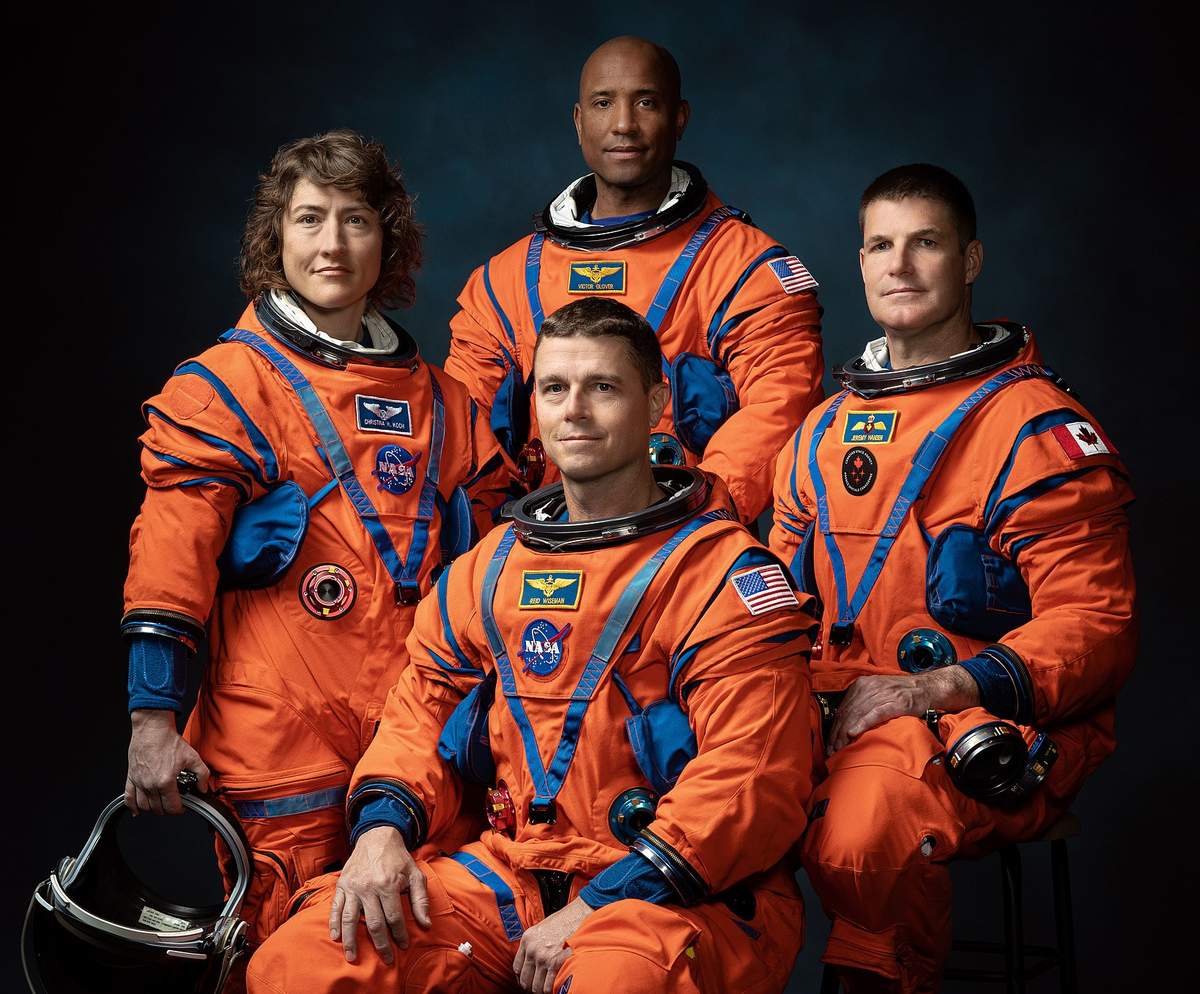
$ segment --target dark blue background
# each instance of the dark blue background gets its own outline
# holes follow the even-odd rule
[[[32,56],[40,67],[8,93],[7,157],[22,176],[7,187],[9,248],[18,260],[7,281],[8,457],[8,671],[17,678],[8,706],[9,858],[3,932],[13,937],[30,890],[60,856],[76,852],[101,805],[122,787],[126,738],[123,653],[116,632],[129,526],[140,499],[137,465],[138,406],[184,357],[205,348],[241,311],[235,280],[236,246],[256,173],[284,140],[345,125],[381,139],[401,161],[429,235],[414,308],[402,317],[433,361],[444,359],[454,297],[473,266],[528,230],[529,215],[582,170],[570,121],[579,64],[596,44],[615,33],[642,33],[674,50],[694,113],[679,155],[701,165],[713,187],[801,257],[821,282],[827,361],[849,357],[872,335],[857,270],[856,197],[873,176],[902,161],[931,160],[958,172],[975,193],[988,258],[976,294],[976,317],[1004,315],[1033,325],[1048,359],[1076,386],[1127,458],[1140,500],[1133,510],[1144,631],[1138,669],[1121,698],[1120,747],[1079,799],[1084,835],[1071,844],[1083,990],[1113,991],[1151,985],[1180,954],[1196,873],[1192,832],[1181,810],[1195,789],[1191,727],[1197,686],[1190,587],[1174,580],[1173,562],[1194,557],[1196,415],[1192,406],[1195,169],[1183,146],[1195,126],[1196,83],[1178,39],[1189,36],[1154,3],[1106,16],[1099,7],[798,4],[659,6],[649,14],[621,4],[455,4],[436,10],[397,4],[279,5],[142,14],[125,6],[78,15],[28,9],[11,27],[10,51]],[[959,934],[995,934],[1000,924],[995,860],[955,867]],[[1036,939],[1050,934],[1044,853],[1027,853],[1028,927]],[[827,923],[810,899],[808,944],[797,967],[795,990],[815,986]]]

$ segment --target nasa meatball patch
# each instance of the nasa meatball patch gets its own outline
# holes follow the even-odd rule
[[[1052,427],[1050,431],[1068,456],[1074,459],[1097,455],[1112,454],[1115,450],[1101,431],[1095,428],[1088,421],[1080,421]]]
[[[551,677],[562,663],[566,653],[566,639],[573,627],[570,622],[559,629],[551,621],[544,619],[536,619],[528,624],[524,630],[522,638],[522,648],[518,653],[524,664],[523,672],[543,679]]]
[[[378,489],[397,495],[409,493],[416,481],[416,468],[422,453],[413,454],[399,445],[385,445],[378,452],[376,458],[376,467],[371,474],[378,482]]]
[[[873,454],[867,449],[861,446],[854,446],[847,451],[843,459],[841,476],[845,490],[852,495],[857,496],[864,495],[872,489],[878,474],[878,464]]]
[[[356,406],[357,426],[360,431],[387,433],[408,436],[412,436],[412,428],[409,401],[361,395],[356,395]]]

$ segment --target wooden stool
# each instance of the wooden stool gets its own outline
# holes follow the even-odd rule
[[[1043,835],[1026,843],[1011,844],[999,850],[1003,896],[1004,942],[954,940],[952,949],[957,952],[1004,955],[1004,970],[948,966],[944,974],[945,980],[967,980],[983,983],[1004,984],[1009,994],[1024,994],[1026,981],[1056,967],[1059,973],[1059,987],[1062,994],[1078,994],[1068,857],[1066,840],[1080,834],[1081,826],[1078,817],[1069,811]],[[1056,930],[1056,945],[1052,947],[1024,944],[1021,859],[1019,846],[1049,843],[1051,848],[1051,867]],[[821,994],[836,994],[840,986],[836,971],[827,964],[822,975]]]

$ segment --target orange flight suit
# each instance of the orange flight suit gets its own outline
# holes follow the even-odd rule
[[[941,717],[936,736],[920,717],[900,717],[870,730],[833,755],[815,792],[804,848],[804,864],[833,923],[824,961],[890,978],[903,991],[935,991],[950,943],[950,858],[984,854],[1008,842],[1036,838],[1064,813],[1085,779],[1114,748],[1113,698],[1132,667],[1135,652],[1134,585],[1125,508],[1132,499],[1124,465],[1090,413],[1052,379],[1030,374],[1041,362],[1031,335],[1021,353],[1003,368],[924,389],[868,399],[845,390],[812,412],[780,456],[775,481],[775,513],[770,545],[823,606],[823,645],[812,665],[815,692],[841,692],[860,676],[914,671],[901,658],[906,634],[920,628],[949,640],[958,663],[1003,662],[1004,679],[993,685],[991,714],[982,707]],[[1017,724],[1028,745],[1039,731],[1048,734],[1060,752],[1047,780],[1015,807],[980,803],[955,788],[948,775],[942,754],[966,730],[997,717]],[[1029,597],[1022,620],[1000,621],[997,638],[967,637],[946,624],[947,587],[935,582],[951,539],[975,536],[981,543],[989,597],[999,596],[1000,557],[1014,563]],[[895,540],[865,601],[853,594],[888,534]],[[934,467],[918,491],[898,500],[902,482],[918,463]],[[995,377],[1005,384],[981,401],[982,386]],[[958,411],[966,412],[952,436],[944,425]],[[849,639],[834,627],[852,620]]]
[[[254,878],[242,911],[254,941],[260,941],[278,925],[295,885],[343,861],[349,849],[341,810],[352,770],[375,732],[386,694],[408,662],[404,646],[416,606],[398,603],[396,587],[343,487],[334,487],[313,427],[295,393],[272,363],[253,348],[230,340],[181,365],[160,393],[146,403],[141,463],[147,494],[132,530],[125,598],[126,619],[155,617],[207,632],[210,662],[184,735],[213,771],[213,787],[235,808],[253,850]],[[407,365],[389,366],[351,362],[344,370],[322,365],[265,331],[251,306],[238,325],[275,349],[308,379],[336,428],[361,484],[401,559],[411,556],[415,594],[426,592],[441,561],[441,503],[458,485],[469,483],[479,527],[491,525],[487,508],[502,499],[509,473],[486,425],[477,431],[473,404],[459,383],[416,357]],[[231,589],[220,584],[218,564],[236,510],[286,481],[294,481],[315,502],[300,552],[278,582],[261,589]],[[443,397],[444,429],[436,507],[423,540],[416,525],[432,448],[435,380]],[[327,604],[313,595],[319,583],[329,578],[340,595]],[[417,461],[393,458],[402,450]],[[377,419],[364,404],[384,413]]]
[[[499,675],[486,723],[495,779],[511,792],[513,828],[489,831],[461,852],[421,864],[429,882],[433,923],[427,932],[408,918],[410,943],[390,968],[378,957],[361,923],[359,961],[349,964],[327,928],[333,879],[316,880],[301,909],[254,955],[247,972],[251,992],[402,990],[410,992],[517,991],[512,965],[522,933],[546,916],[534,874],[548,870],[572,874],[566,902],[605,869],[625,858],[661,875],[615,836],[609,810],[622,792],[648,785],[626,728],[631,716],[666,698],[682,708],[697,750],[659,802],[647,829],[659,851],[687,865],[687,902],[620,898],[597,908],[567,943],[572,951],[555,978],[556,989],[572,992],[781,991],[802,942],[804,908],[785,856],[803,831],[811,774],[810,698],[805,658],[814,621],[792,594],[784,569],[734,519],[723,491],[679,525],[589,551],[546,552],[521,543],[510,527],[495,530],[456,563],[420,607],[408,646],[412,663],[388,699],[379,733],[355,771],[350,803],[381,788],[401,792],[421,829],[412,841],[437,834],[458,809],[462,780],[437,745],[458,704]],[[607,625],[621,599],[658,558],[660,565],[626,624]],[[746,600],[733,585],[755,571],[778,582]],[[554,812],[554,822],[533,820],[538,797]]]
[[[513,244],[472,273],[458,299],[461,310],[451,321],[452,340],[445,370],[465,384],[514,460],[527,440],[538,435],[531,380],[534,347],[543,318],[585,293],[605,293],[647,316],[657,331],[665,362],[681,372],[672,385],[674,397],[653,432],[682,443],[688,436],[675,425],[676,406],[706,383],[705,406],[717,403],[711,393],[722,393],[705,377],[704,363],[716,363],[730,378],[723,391],[735,393],[734,409],[698,450],[682,446],[683,463],[712,472],[726,482],[742,520],[749,523],[768,507],[774,459],[793,429],[822,395],[823,367],[816,283],[794,256],[710,191],[697,214],[676,227],[621,249],[581,252],[537,231]],[[496,397],[515,365],[519,407],[528,396],[528,427],[511,424],[524,413],[502,411]],[[545,484],[558,478],[553,464],[546,464]],[[693,263],[683,273],[672,266],[690,259]],[[664,314],[660,304],[672,299]]]

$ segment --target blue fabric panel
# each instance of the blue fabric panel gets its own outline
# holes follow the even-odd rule
[[[154,709],[182,711],[187,691],[187,649],[182,643],[172,638],[141,634],[130,637],[127,686],[129,712],[138,709]]]
[[[985,532],[991,540],[1001,530],[1012,513],[1025,504],[1056,489],[1062,485],[1096,470],[1109,468],[1101,465],[1094,465],[1044,478],[1034,483],[997,504],[988,520]]]
[[[657,869],[639,853],[633,851],[601,872],[583,888],[578,896],[591,908],[597,909],[621,899],[634,899],[647,901],[654,904],[665,904],[677,899],[675,891]]]
[[[495,676],[494,671],[469,692],[455,708],[439,736],[437,748],[440,756],[452,765],[462,778],[470,782],[490,786],[495,782],[496,769],[490,746],[488,722],[489,712],[494,700]]]
[[[495,893],[500,917],[507,939],[511,942],[517,942],[523,934],[524,930],[515,907],[515,898],[511,889],[504,880],[481,860],[465,852],[458,852],[449,857],[464,866],[475,878]]]
[[[289,816],[321,809],[344,806],[348,787],[344,785],[306,793],[273,799],[261,800],[233,801],[232,806],[240,819],[266,819]]]
[[[363,805],[350,836],[351,849],[355,845],[362,834],[371,829],[383,825],[389,825],[399,830],[411,852],[416,846],[416,824],[409,809],[400,801],[391,797],[380,797]]]
[[[433,418],[430,447],[426,472],[418,504],[417,519],[412,526],[408,553],[405,558],[400,583],[414,592],[419,588],[417,580],[428,543],[429,533],[434,514],[440,479],[440,467],[445,435],[445,407],[443,393],[439,382],[431,368],[427,367],[433,399]]]
[[[980,690],[980,703],[987,710],[998,717],[1015,721],[1022,724],[1030,724],[1033,719],[1033,690],[1027,669],[1005,651],[994,647],[987,647],[975,656],[964,660],[960,664],[973,676]]]
[[[288,481],[263,496],[238,508],[235,512],[225,546],[218,559],[218,565],[223,580],[229,586],[244,589],[256,589],[269,586],[277,582],[292,564],[302,544],[308,526],[309,500],[295,481]]]
[[[443,628],[443,633],[452,650],[461,670],[482,676],[482,672],[463,652],[456,638],[448,616],[448,583],[450,572],[449,568],[439,576],[435,587],[438,606]]]
[[[240,420],[247,435],[263,463],[267,483],[273,482],[279,478],[279,465],[272,446],[266,436],[258,427],[226,384],[214,373],[196,361],[189,361],[176,368],[173,375],[195,375],[203,379],[211,385],[228,409]]]
[[[739,407],[738,397],[730,374],[719,365],[703,357],[685,352],[677,356],[668,366],[668,379],[671,386],[673,417],[676,433],[685,446],[693,452],[702,454],[714,434]]]
[[[784,247],[777,245],[765,250],[749,264],[713,314],[707,333],[707,340],[713,360],[719,360],[718,352],[721,342],[730,329],[754,311],[743,312],[726,322],[725,316],[734,299],[754,273],[769,260],[790,254]]]
[[[516,337],[512,323],[503,309],[493,289],[490,277],[490,260],[484,264],[483,275],[483,281],[486,292],[512,346],[517,347]]]
[[[667,793],[675,784],[687,763],[697,755],[698,745],[687,716],[674,700],[664,699],[655,702],[626,720],[626,728],[637,764],[651,788],[661,795]]]
[[[578,219],[580,223],[603,227],[610,227],[628,223],[632,223],[647,219],[657,212],[657,208],[633,214],[599,219],[593,218],[590,209],[583,212]]]
[[[992,550],[984,533],[963,525],[952,525],[941,532],[930,546],[926,569],[926,606],[931,617],[947,630],[974,638],[993,641],[1031,619],[1030,595],[1020,572],[1012,562]]]

